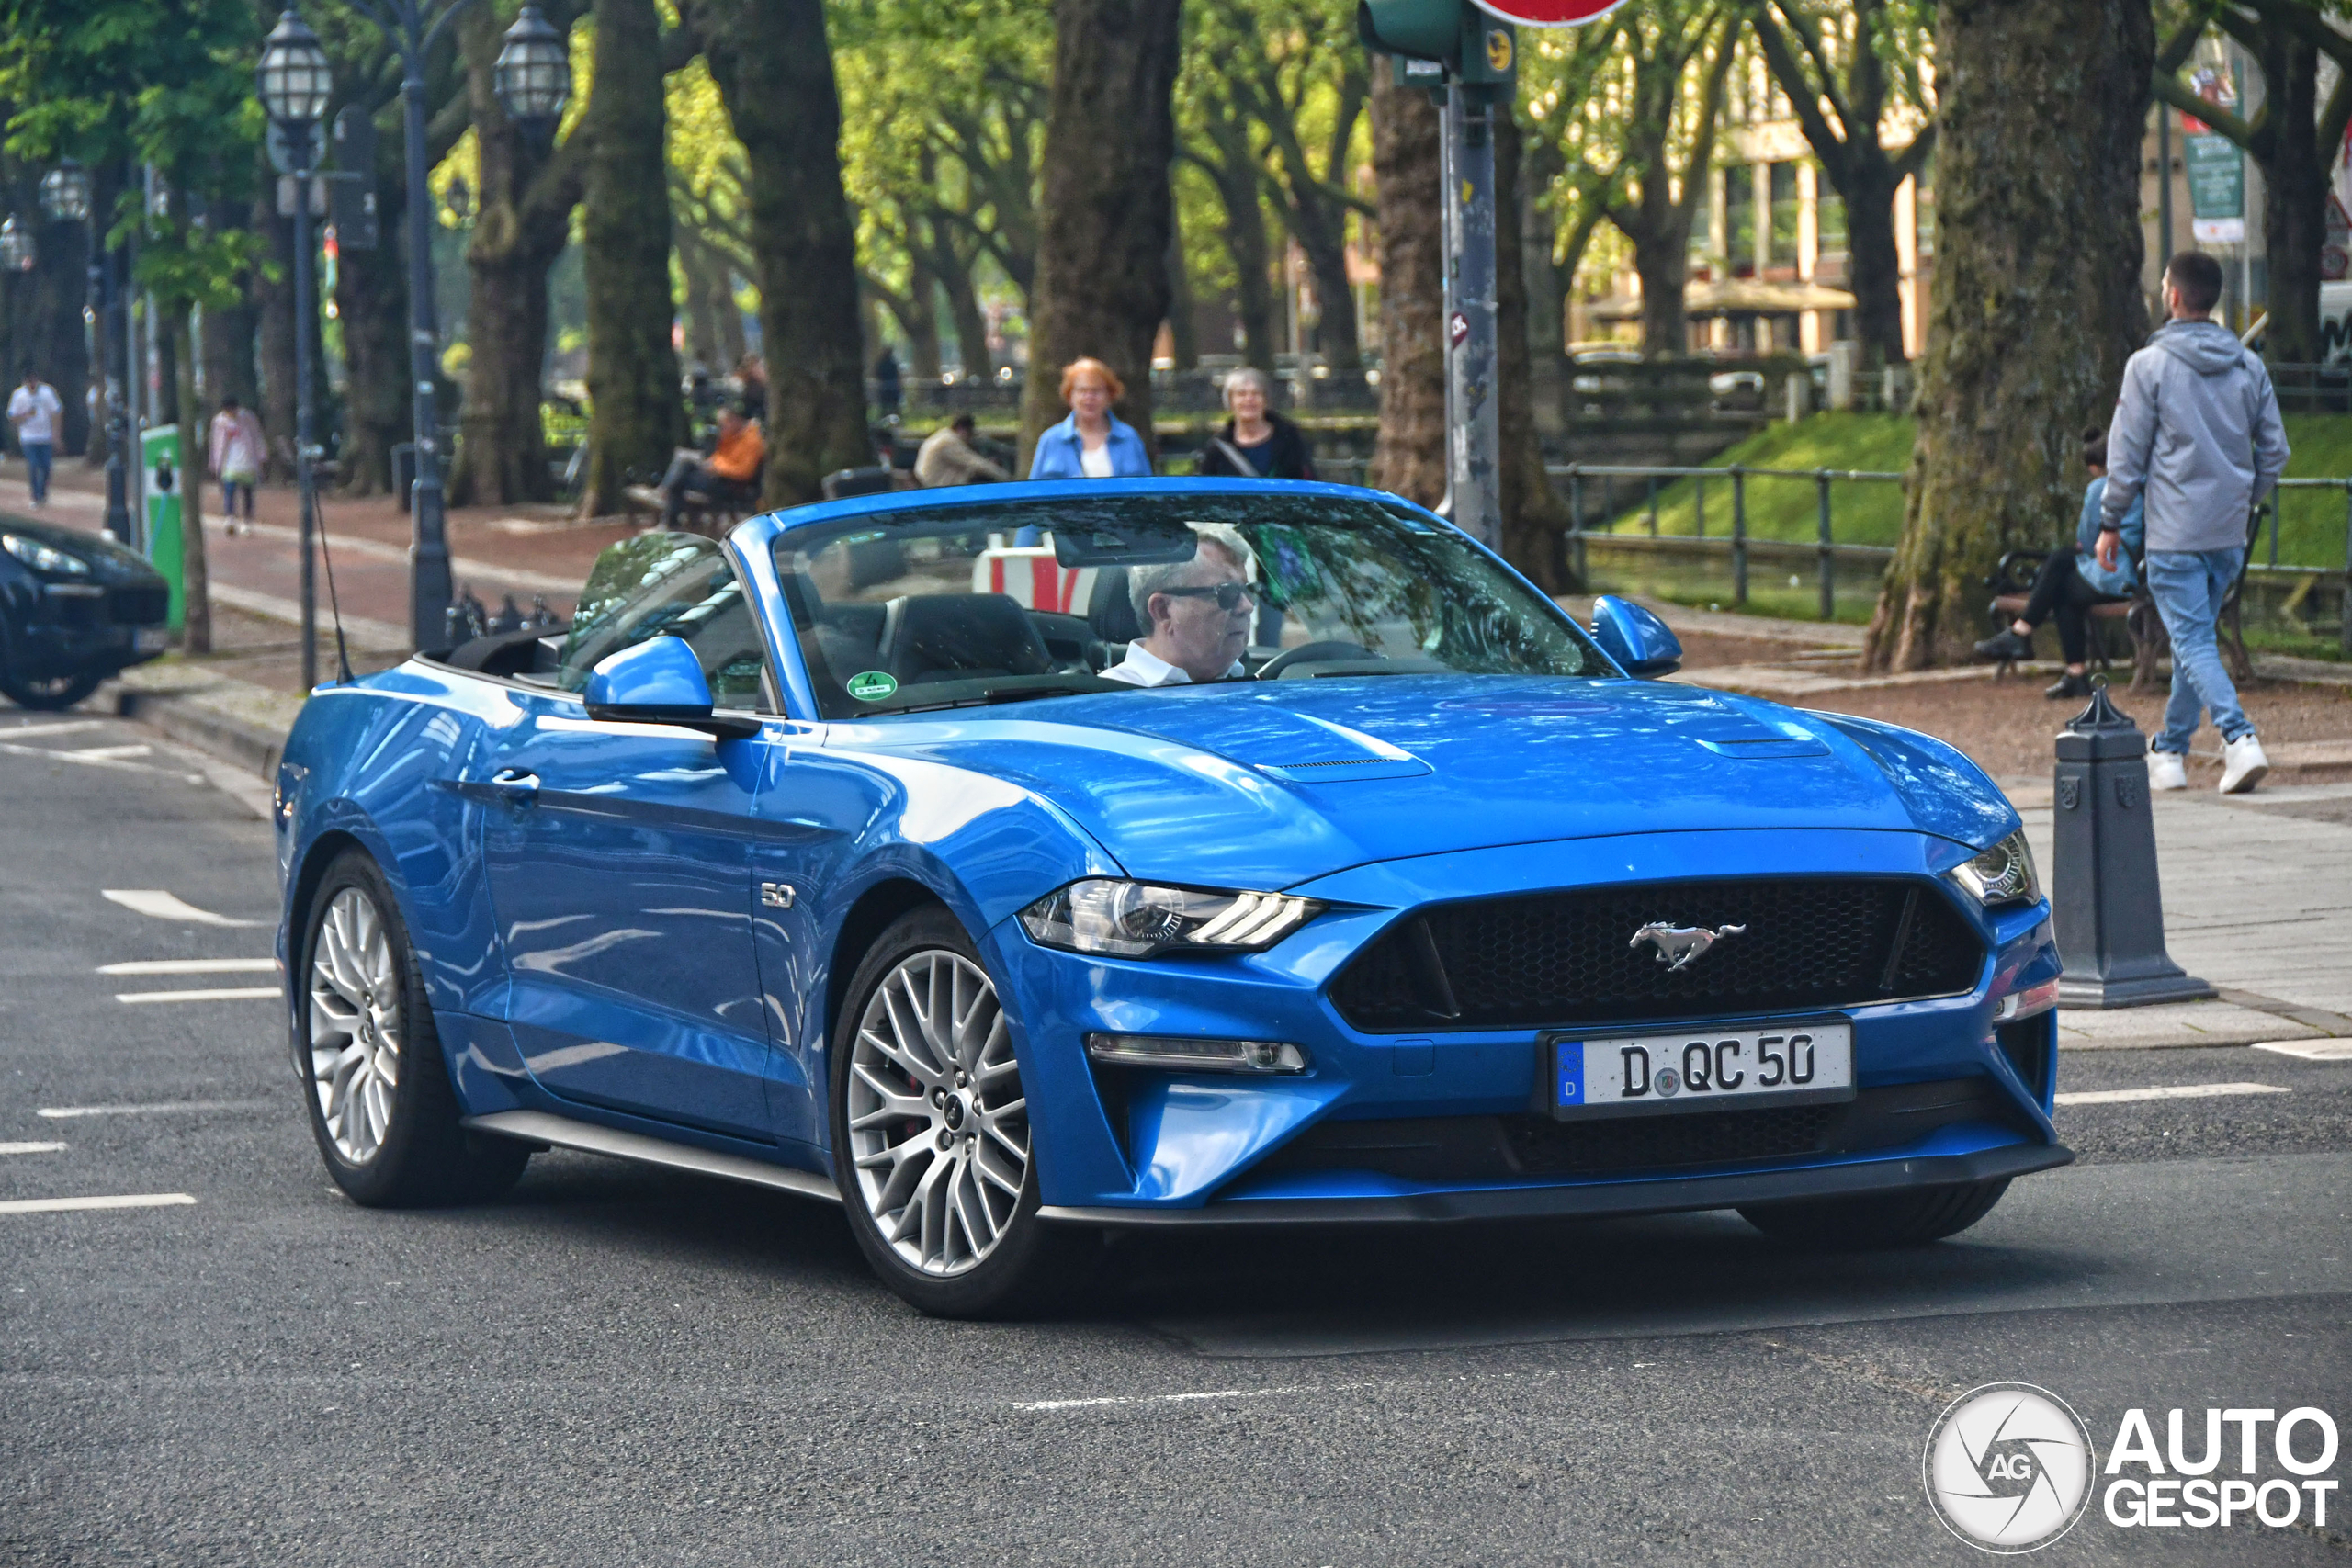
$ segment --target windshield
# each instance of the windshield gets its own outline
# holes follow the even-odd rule
[[[1615,672],[1566,615],[1460,537],[1400,505],[1313,494],[1160,494],[960,506],[889,513],[783,534],[775,545],[777,566],[821,711],[833,718],[1064,694],[1257,679],[1376,678],[1430,673],[1593,676]]]

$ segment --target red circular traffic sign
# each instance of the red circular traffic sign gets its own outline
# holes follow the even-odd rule
[[[1475,0],[1481,8],[1498,18],[1523,26],[1544,28],[1575,27],[1593,21],[1616,9],[1625,0]]]

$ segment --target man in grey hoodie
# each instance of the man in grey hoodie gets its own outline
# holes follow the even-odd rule
[[[2144,493],[2146,581],[2172,644],[2173,677],[2163,732],[2151,742],[2150,784],[2155,790],[2186,788],[2185,759],[2202,710],[2209,713],[2224,739],[2223,793],[2250,792],[2269,766],[2220,657],[2216,633],[2222,601],[2243,568],[2252,510],[2272,489],[2287,464],[2289,448],[2271,381],[2263,364],[2209,314],[2222,294],[2222,270],[2211,256],[2187,250],[2173,255],[2164,276],[2164,298],[2169,320],[2128,363],[2109,436],[2109,464],[2097,554],[2101,565],[2113,568],[2125,514]]]

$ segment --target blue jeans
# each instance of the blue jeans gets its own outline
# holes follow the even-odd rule
[[[32,499],[36,503],[45,502],[53,464],[53,444],[47,442],[20,442],[28,470],[28,479]]]
[[[2217,625],[2223,599],[2239,574],[2245,551],[2231,547],[2198,552],[2148,552],[2145,558],[2147,584],[2172,645],[2173,673],[2163,733],[2151,741],[2151,750],[2186,755],[2203,710],[2208,712],[2227,742],[2254,733],[2254,727],[2243,711],[2217,648]]]
[[[238,510],[238,503],[241,492],[243,500],[243,510],[246,520],[251,521],[254,515],[254,483],[231,479],[223,479],[221,482],[224,500],[223,516],[234,516]]]

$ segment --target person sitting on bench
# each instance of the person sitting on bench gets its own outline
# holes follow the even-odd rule
[[[2145,526],[2142,503],[2135,500],[2122,521],[2123,549],[2112,569],[2101,566],[2095,552],[2101,524],[2101,504],[2106,483],[2107,430],[2095,426],[2085,433],[2082,453],[2091,479],[2086,489],[2075,547],[2051,552],[2041,569],[2023,611],[2009,627],[1975,646],[1977,657],[2007,662],[2031,660],[2031,634],[2044,620],[2056,617],[2066,672],[2044,692],[2051,700],[2088,697],[2091,690],[2086,675],[2090,607],[2128,598],[2135,587],[2134,562],[2141,553]]]
[[[663,497],[662,527],[674,530],[684,509],[690,504],[717,511],[747,506],[756,500],[759,478],[766,453],[760,422],[748,417],[741,407],[730,405],[720,412],[717,444],[709,457],[684,450],[676,455],[661,488]]]

